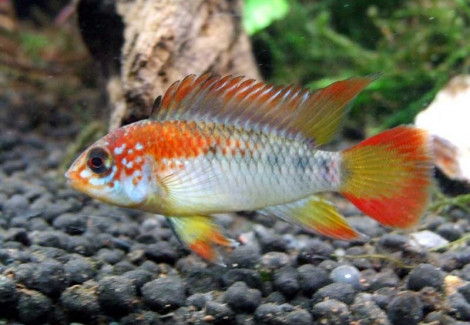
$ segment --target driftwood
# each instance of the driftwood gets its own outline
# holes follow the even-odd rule
[[[154,98],[164,92],[173,82],[182,78],[189,74],[199,74],[210,71],[220,74],[242,75],[259,79],[260,75],[252,55],[250,41],[241,26],[241,0],[89,0],[82,0],[78,6],[79,22],[84,40],[96,60],[100,63],[107,82],[107,89],[112,109],[110,124],[111,128],[147,117]]]

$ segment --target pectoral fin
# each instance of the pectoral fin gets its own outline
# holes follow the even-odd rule
[[[288,222],[296,224],[306,229],[335,239],[350,240],[358,238],[362,236],[349,226],[344,218],[338,212],[332,204],[326,200],[320,197],[311,195],[307,198],[294,202],[282,205],[268,207],[259,211],[261,214],[273,215],[281,218]]]
[[[179,240],[191,250],[203,258],[213,263],[224,265],[220,256],[214,248],[214,244],[226,247],[234,247],[239,244],[233,240],[226,238],[221,232],[219,227],[214,223],[214,219],[209,216],[185,216],[181,217],[174,216],[166,218]]]

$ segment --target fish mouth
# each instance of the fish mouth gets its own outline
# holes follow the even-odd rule
[[[72,188],[78,191],[82,191],[83,186],[80,186],[80,182],[77,180],[76,175],[77,177],[76,172],[75,172],[70,169],[65,172],[64,176],[66,180],[66,184]]]

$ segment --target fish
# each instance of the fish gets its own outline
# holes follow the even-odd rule
[[[163,96],[156,97],[151,117],[115,129],[85,150],[73,163],[65,175],[71,187],[94,198],[110,204],[165,216],[180,241],[199,256],[211,262],[222,263],[218,248],[234,247],[237,241],[227,238],[214,220],[214,214],[251,211],[280,218],[314,233],[341,240],[353,240],[361,237],[360,233],[353,229],[333,204],[322,196],[322,192],[337,192],[354,204],[362,212],[386,226],[408,229],[417,225],[429,202],[432,180],[433,160],[430,136],[424,130],[405,125],[396,127],[373,136],[347,149],[335,152],[324,150],[322,146],[332,141],[340,129],[354,98],[376,79],[376,75],[350,78],[336,82],[324,88],[315,90],[292,86],[277,86],[242,77],[220,76],[207,73],[199,76],[190,75],[172,84]]]

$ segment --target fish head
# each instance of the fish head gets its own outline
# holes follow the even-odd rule
[[[153,178],[151,174],[152,165],[145,155],[144,145],[132,136],[136,134],[135,127],[127,126],[113,131],[86,149],[72,164],[65,175],[71,187],[96,199],[115,205],[123,207],[138,208],[145,204]]]

